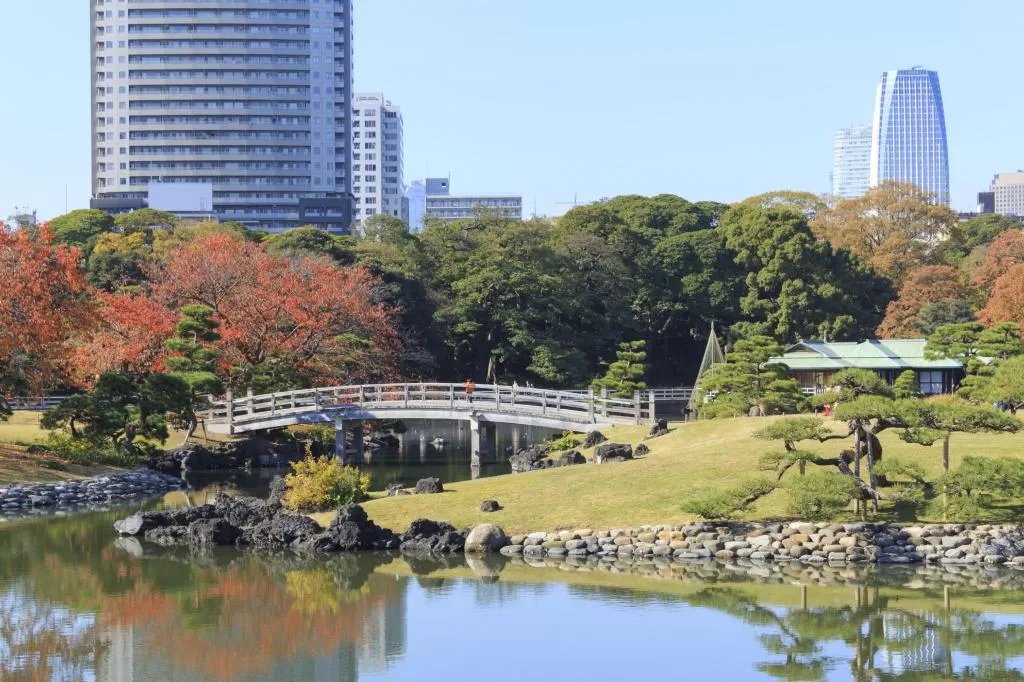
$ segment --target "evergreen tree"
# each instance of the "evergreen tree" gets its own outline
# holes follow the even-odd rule
[[[182,308],[182,315],[176,327],[174,336],[165,342],[165,347],[174,354],[166,358],[165,363],[171,375],[183,381],[189,387],[190,399],[179,417],[186,428],[186,441],[195,430],[197,421],[196,412],[208,406],[206,395],[223,391],[223,383],[213,370],[217,354],[208,346],[220,338],[216,331],[218,323],[211,319],[213,308],[201,305],[187,305]]]
[[[912,370],[906,370],[898,376],[892,387],[894,395],[897,399],[912,398],[918,398],[922,395],[919,389],[919,383],[916,373]]]
[[[594,384],[599,387],[607,389],[616,396],[622,398],[631,398],[635,391],[647,388],[644,378],[649,367],[646,362],[647,356],[644,340],[619,343],[619,348],[616,353],[618,359],[609,365],[607,373],[602,377],[595,380]]]

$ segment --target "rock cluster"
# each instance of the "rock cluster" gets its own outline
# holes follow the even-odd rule
[[[668,427],[668,423],[666,419],[658,419],[655,425],[651,429],[646,439],[656,438],[668,434],[670,431]]]
[[[414,494],[435,494],[444,492],[442,481],[436,477],[429,477],[417,481],[413,491]]]
[[[158,495],[180,488],[182,480],[146,469],[99,476],[88,479],[45,484],[16,484],[0,487],[0,514],[13,515],[39,510],[72,509],[103,505]]]
[[[588,529],[551,533],[539,532],[513,536],[501,552],[509,556],[600,557],[659,557],[680,562],[749,560],[755,562],[780,562],[797,561],[807,564],[906,564],[917,563],[998,565],[1006,563],[1024,568],[1024,527],[986,524],[950,524],[910,526],[906,527],[890,524],[857,523],[835,524],[794,522],[787,524],[735,524],[713,523],[643,526],[638,528],[595,531]]]
[[[480,503],[480,512],[488,513],[500,511],[503,507],[495,500],[485,500]]]
[[[209,448],[197,443],[186,443],[176,448],[158,453],[152,457],[148,463],[150,468],[167,474],[178,475],[193,471],[227,470],[240,469],[250,470],[262,467],[284,467],[290,462],[300,459],[305,455],[305,447],[301,442],[276,443],[256,438],[220,443]]]
[[[585,449],[592,448],[606,441],[608,439],[599,431],[594,430],[587,433],[582,446]]]
[[[543,442],[520,450],[509,458],[510,465],[513,473],[520,473],[540,469],[552,468],[586,463],[586,459],[580,452],[573,450],[562,453],[557,460],[549,456],[549,445]]]

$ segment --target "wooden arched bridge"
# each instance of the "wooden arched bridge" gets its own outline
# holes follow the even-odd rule
[[[616,424],[646,424],[655,420],[655,404],[660,400],[689,399],[689,389],[662,389],[638,392],[628,399],[610,397],[607,392],[555,390],[490,384],[477,385],[471,394],[461,384],[439,383],[401,383],[325,387],[237,397],[228,394],[224,400],[214,400],[204,419],[207,431],[224,434],[238,434],[303,424],[335,423],[339,455],[345,452],[345,429],[356,430],[354,442],[361,444],[361,425],[363,421],[389,419],[445,419],[471,422],[473,454],[489,451],[494,440],[494,428],[497,423],[517,424],[583,432]]]

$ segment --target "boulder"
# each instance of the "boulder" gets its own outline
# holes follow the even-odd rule
[[[399,538],[390,530],[381,528],[369,520],[365,511],[359,504],[341,505],[327,532],[334,544],[333,550],[340,551],[379,550],[396,549],[399,545]]]
[[[668,424],[667,419],[658,419],[656,423],[649,432],[648,439],[662,436],[669,433]]]
[[[631,459],[633,458],[633,447],[627,444],[607,443],[596,447],[594,455],[594,463],[601,464],[611,462],[619,462]]]
[[[269,494],[267,500],[268,507],[279,509],[283,506],[284,496],[287,490],[287,485],[285,479],[280,476],[275,476],[271,482]]]
[[[397,482],[387,484],[385,490],[388,496],[398,496],[411,494],[406,490],[405,490],[402,484]]]
[[[267,501],[252,497],[231,497],[222,491],[218,491],[215,496],[214,508],[218,517],[224,518],[234,525],[239,527],[256,525],[261,522],[269,520],[278,512],[279,508],[269,505]]]
[[[140,513],[137,513],[114,522],[114,528],[119,534],[133,536],[142,534],[151,529],[157,527],[157,525],[152,518]]]
[[[480,512],[496,512],[502,509],[502,507],[497,501],[493,500],[483,500],[480,505]]]
[[[559,466],[567,466],[581,464],[585,464],[587,460],[580,452],[573,450],[562,454],[559,458],[558,463]]]
[[[585,450],[596,446],[606,441],[608,439],[599,431],[594,430],[589,432],[586,436],[582,445]]]
[[[226,520],[221,518],[203,519],[192,522],[187,528],[187,537],[189,544],[200,547],[221,546],[233,545],[241,534],[241,530]]]
[[[634,457],[641,457],[646,455],[650,453],[650,448],[646,444],[640,443],[635,449],[633,453]]]
[[[164,526],[151,529],[146,531],[144,537],[146,541],[163,546],[168,546],[185,543],[188,530],[188,526],[179,525],[174,526]]]
[[[513,473],[519,473],[547,467],[547,462],[552,461],[547,457],[549,446],[545,443],[541,443],[519,450],[509,458],[509,460]]]
[[[408,530],[400,536],[400,548],[402,552],[418,554],[435,553],[453,553],[462,551],[465,543],[465,538],[460,534],[449,524],[426,519],[418,519],[413,521]]]
[[[241,544],[249,545],[256,549],[265,550],[276,550],[300,545],[306,543],[325,530],[308,516],[281,513],[271,519],[245,529],[241,537]]]
[[[186,443],[172,451],[176,458],[180,452],[181,472],[204,470],[209,470],[218,468],[218,462],[212,453],[207,449],[201,445],[190,443]]]
[[[434,476],[418,480],[414,489],[414,494],[436,494],[444,491],[441,479]]]
[[[509,539],[505,534],[502,528],[494,524],[480,524],[471,529],[465,540],[464,551],[468,553],[477,552],[497,552],[503,547],[509,543]]]

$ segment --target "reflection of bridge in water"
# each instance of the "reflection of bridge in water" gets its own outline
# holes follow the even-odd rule
[[[205,428],[212,433],[239,434],[305,424],[334,423],[336,430],[336,452],[343,457],[347,454],[345,432],[351,429],[356,461],[362,460],[362,422],[379,420],[445,419],[470,422],[472,437],[471,449],[474,455],[496,457],[495,425],[501,423],[583,432],[619,424],[638,425],[654,422],[658,401],[688,400],[690,389],[660,389],[638,392],[628,399],[610,397],[606,391],[566,391],[502,385],[478,385],[470,394],[462,384],[438,383],[405,383],[344,386],[306,389],[236,398],[229,393],[224,400],[214,402],[205,417]]]

